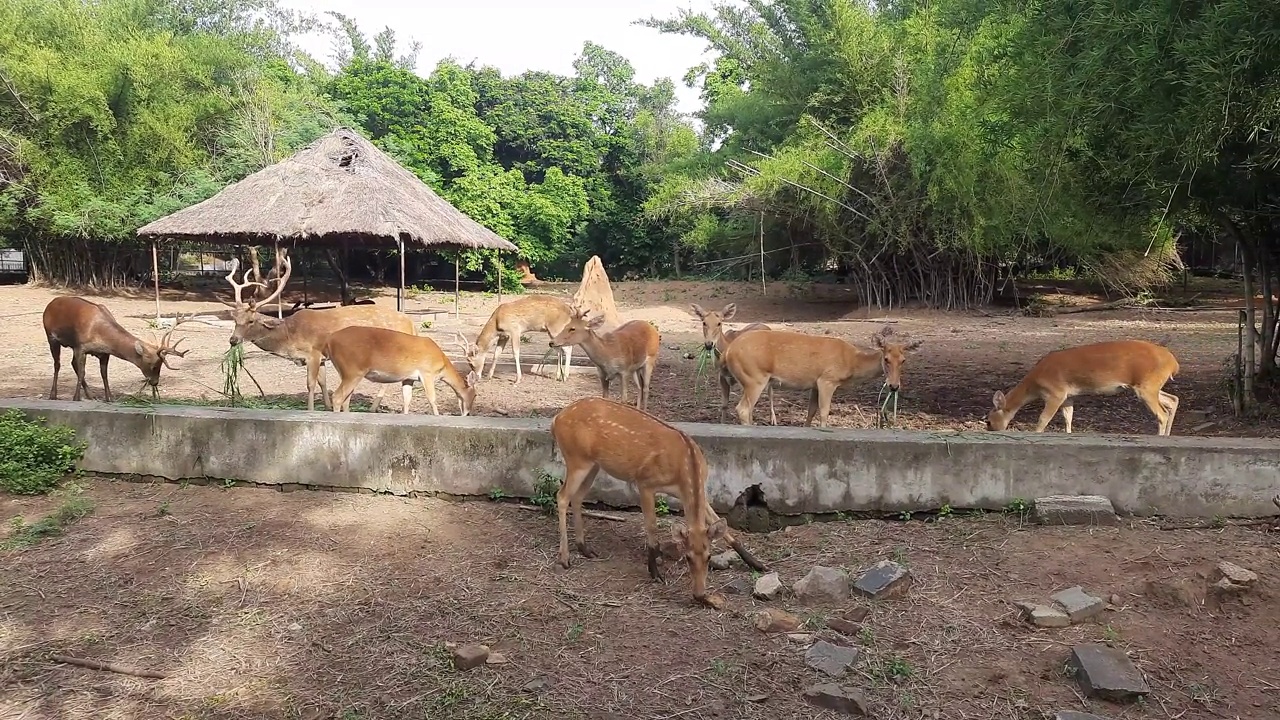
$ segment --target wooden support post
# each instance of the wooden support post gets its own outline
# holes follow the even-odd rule
[[[764,223],[764,214],[762,210],[759,217],[759,233],[760,255],[761,285],[762,283],[762,295],[767,295],[767,289],[765,271],[765,257],[764,234],[763,221]]]
[[[397,294],[397,312],[404,312],[404,301],[406,281],[406,271],[405,248],[403,237],[398,237],[399,270],[400,268],[399,283]]]
[[[156,309],[156,320],[158,325],[161,318],[160,295],[159,273],[158,262],[158,251],[157,242],[153,239],[151,244],[153,267],[153,275]]]
[[[455,319],[460,318],[460,270],[459,268],[461,251],[455,253],[454,257],[455,275],[454,297],[455,301]]]
[[[277,316],[279,320],[283,318],[282,308],[284,300],[282,293],[277,298]],[[277,237],[274,242],[275,260],[278,264],[281,260],[279,238]],[[283,267],[277,267],[277,277],[276,281],[278,285],[282,279]]]
[[[495,261],[497,268],[497,282],[498,288],[497,297],[499,306],[502,302],[502,281],[503,267],[501,259],[500,251],[496,251],[495,257]]]

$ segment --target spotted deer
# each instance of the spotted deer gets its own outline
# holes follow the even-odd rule
[[[501,352],[510,341],[516,368],[516,384],[523,380],[520,356],[520,337],[527,331],[545,331],[552,339],[568,324],[571,312],[568,304],[559,298],[543,295],[530,295],[498,306],[490,316],[477,337],[476,342],[465,346],[465,354],[471,367],[479,377],[483,374],[487,353],[494,348],[493,360],[489,373],[489,380],[493,377]],[[571,362],[572,346],[561,347],[561,362],[556,376],[560,380],[566,380]]]

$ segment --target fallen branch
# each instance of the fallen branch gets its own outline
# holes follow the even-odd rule
[[[1055,310],[1053,314],[1068,314],[1103,311],[1133,307],[1136,303],[1132,300],[1125,298],[1107,302],[1098,303],[1086,306],[1070,307]]]
[[[628,518],[620,516],[607,514],[583,509],[583,515],[587,517],[612,521],[617,522],[626,522]],[[519,504],[514,506],[527,511],[536,511],[540,512],[543,508],[536,506]]]
[[[82,667],[90,669],[108,671],[143,678],[166,679],[169,675],[155,671],[135,668],[130,666],[88,659],[84,659],[55,654],[50,656],[53,661]]]

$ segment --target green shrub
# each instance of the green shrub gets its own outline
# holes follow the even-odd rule
[[[64,426],[47,426],[43,418],[29,419],[20,411],[11,410],[0,415],[0,489],[15,494],[42,494],[52,489],[67,475],[73,472],[85,449],[85,444],[76,440],[74,430]]]

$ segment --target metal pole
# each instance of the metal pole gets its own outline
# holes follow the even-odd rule
[[[403,237],[398,237],[398,247],[400,271],[399,284],[397,292],[397,309],[400,313],[404,311],[404,299],[406,280],[405,247]]]
[[[151,244],[153,267],[153,277],[155,294],[156,310],[156,320],[158,325],[161,318],[159,273],[158,266],[158,250],[156,241],[153,239]]]

